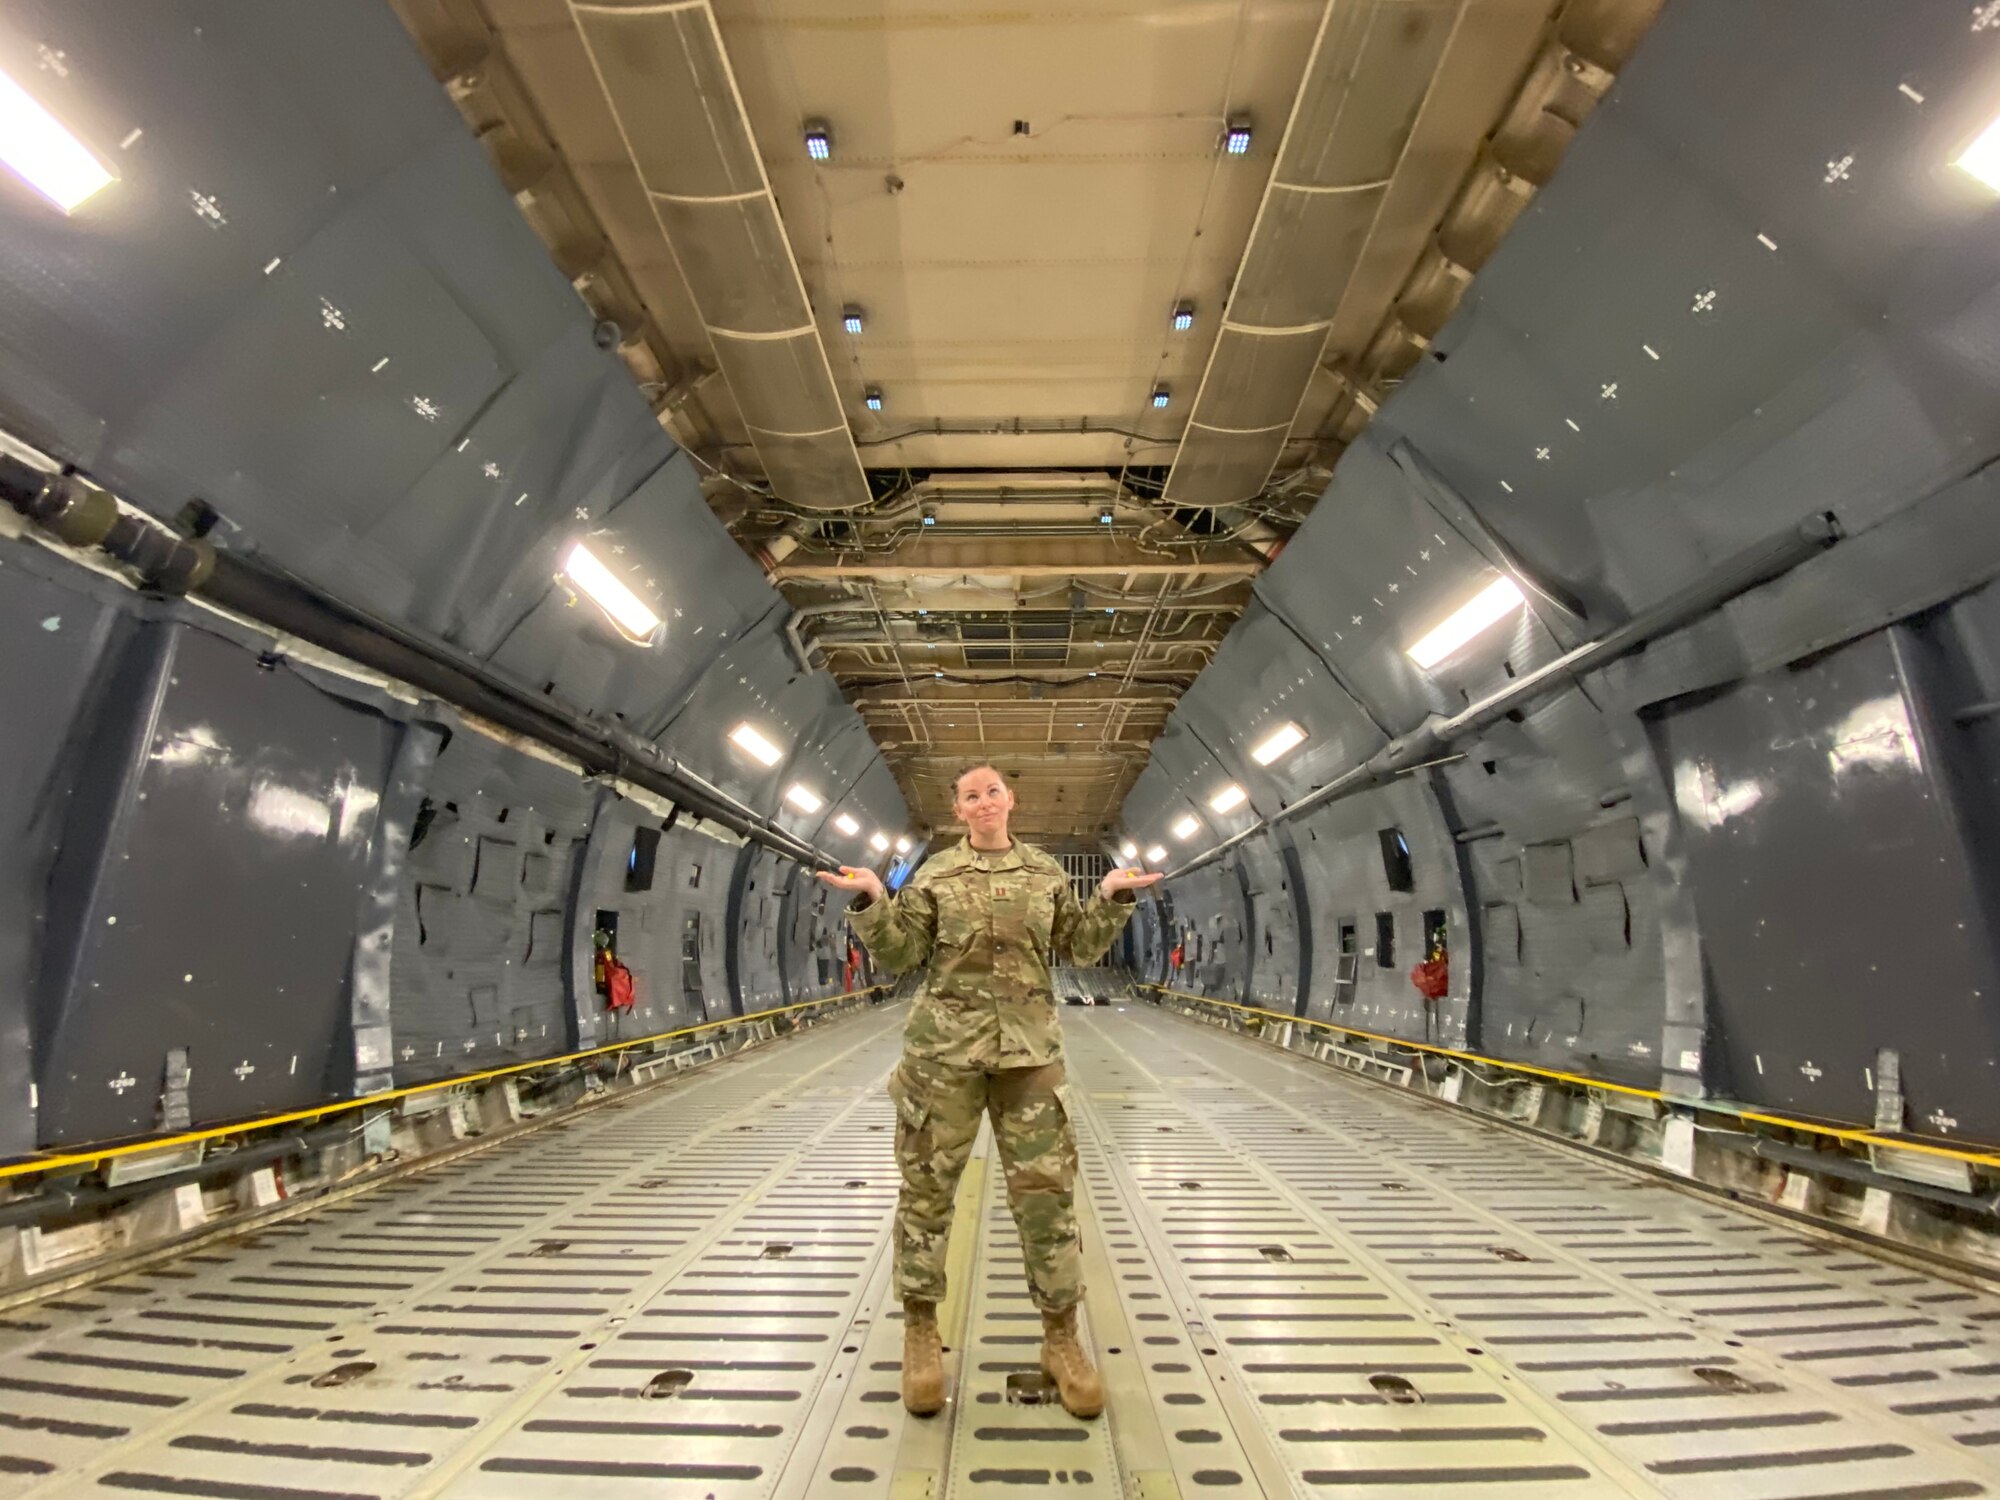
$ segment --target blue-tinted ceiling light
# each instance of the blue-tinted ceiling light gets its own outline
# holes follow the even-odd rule
[[[872,385],[865,388],[864,393],[864,401],[869,410],[879,412],[883,409],[884,401],[880,388]]]
[[[850,335],[860,335],[864,329],[864,317],[862,309],[858,306],[850,304],[844,308],[842,316],[843,329]]]
[[[1195,317],[1195,308],[1191,302],[1181,302],[1175,308],[1172,315],[1172,329],[1177,332],[1185,332],[1192,329]]]
[[[1248,115],[1236,115],[1229,118],[1224,139],[1225,153],[1234,156],[1242,156],[1248,153],[1252,137],[1251,121]]]
[[[1170,390],[1166,385],[1155,386],[1151,396],[1151,404],[1154,409],[1164,409],[1169,405],[1170,397]]]
[[[816,161],[830,161],[832,137],[830,128],[824,120],[813,119],[804,124],[804,141],[809,159]]]
[[[1113,511],[1107,507],[1100,510],[1098,519],[1100,525],[1109,526],[1113,524],[1114,520]]]

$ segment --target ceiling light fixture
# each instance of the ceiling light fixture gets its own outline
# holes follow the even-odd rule
[[[847,813],[840,813],[833,818],[834,825],[842,834],[851,837],[859,833],[861,826],[857,820]]]
[[[935,509],[930,507],[925,507],[921,513],[921,524],[926,527],[934,527],[937,523],[937,515]]]
[[[659,617],[582,542],[573,545],[563,565],[564,574],[598,606],[625,637],[637,644],[647,644],[661,623]]]
[[[1177,304],[1172,313],[1171,326],[1174,332],[1186,332],[1192,329],[1195,319],[1195,308],[1192,302],[1184,301]]]
[[[1201,825],[1197,817],[1191,814],[1187,814],[1173,824],[1171,830],[1175,837],[1184,842],[1193,837],[1199,830]]]
[[[842,316],[843,329],[850,335],[860,335],[864,330],[864,314],[859,306],[850,304],[844,308]]]
[[[10,76],[0,72],[0,159],[67,215],[115,179],[90,150]]]
[[[1225,814],[1234,811],[1248,801],[1248,794],[1240,784],[1230,784],[1217,791],[1208,801],[1212,811]]]
[[[768,768],[776,766],[782,758],[781,750],[746,721],[735,727],[728,737],[731,742]]]
[[[1428,669],[1450,656],[1487,629],[1525,603],[1521,590],[1512,578],[1502,575],[1482,589],[1438,626],[1408,649],[1408,654],[1420,668]]]
[[[1138,846],[1133,842],[1128,840],[1120,845],[1119,851],[1121,859],[1130,860],[1136,857],[1139,853]]]
[[[1238,114],[1229,117],[1223,143],[1226,154],[1234,156],[1245,156],[1250,148],[1252,137],[1252,124],[1249,114]]]
[[[1114,523],[1114,513],[1110,507],[1105,507],[1100,510],[1098,517],[1099,524],[1109,526]]]
[[[870,846],[879,853],[888,851],[891,847],[891,842],[885,833],[877,831],[870,838]]]
[[[908,854],[912,847],[912,841],[907,837],[899,837],[894,842],[895,851],[899,854]]]
[[[870,385],[864,388],[864,402],[868,409],[875,412],[883,411],[884,401],[882,390],[878,386]]]
[[[1151,395],[1151,404],[1154,409],[1165,409],[1170,403],[1170,388],[1163,384],[1155,386]]]
[[[800,783],[795,783],[785,792],[785,800],[807,814],[816,813],[823,805],[823,799],[813,791]]]
[[[805,122],[803,129],[803,137],[808,157],[815,161],[827,161],[831,159],[832,145],[832,134],[830,126],[823,119],[812,119]]]
[[[1251,756],[1259,765],[1271,765],[1307,739],[1307,733],[1295,723],[1287,722],[1277,727],[1251,749]]]
[[[1168,852],[1164,846],[1156,845],[1146,849],[1146,858],[1149,863],[1160,864],[1166,860]]]
[[[1990,189],[2000,193],[2000,119],[1994,119],[1952,164],[1967,172]]]

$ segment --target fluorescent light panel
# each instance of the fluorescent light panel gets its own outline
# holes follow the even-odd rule
[[[911,840],[907,837],[899,837],[894,842],[895,851],[899,854],[908,854],[912,847]]]
[[[660,618],[582,542],[573,546],[564,564],[564,574],[599,606],[627,636],[639,641],[650,637],[660,624]]]
[[[67,215],[115,179],[96,157],[59,121],[12,78],[0,72],[0,159]]]
[[[891,842],[885,834],[879,831],[870,836],[870,845],[878,852],[887,852],[891,846]]]
[[[1995,119],[1952,164],[1973,176],[1989,189],[2000,192],[2000,119]]]
[[[843,834],[851,837],[859,833],[861,824],[849,814],[840,813],[833,820],[835,827]]]
[[[1408,653],[1418,666],[1427,669],[1450,656],[1525,602],[1520,589],[1510,577],[1501,575],[1476,594],[1435,629],[1409,648]]]
[[[806,813],[816,813],[823,805],[823,799],[813,791],[800,783],[794,783],[785,794],[785,800]]]
[[[1251,749],[1251,756],[1259,765],[1270,765],[1304,742],[1307,737],[1306,732],[1295,723],[1287,722],[1277,727]]]
[[[1130,840],[1120,846],[1119,852],[1122,859],[1131,860],[1139,854],[1138,846]]]
[[[1248,799],[1247,793],[1243,787],[1237,784],[1230,784],[1217,791],[1209,800],[1210,807],[1217,813],[1229,813],[1242,806]]]
[[[734,727],[729,736],[729,741],[767,767],[776,766],[782,757],[782,751],[747,722]]]
[[[1193,814],[1187,814],[1173,824],[1171,830],[1175,837],[1183,841],[1192,838],[1201,826],[1199,821]]]
[[[1156,845],[1146,849],[1146,858],[1148,862],[1155,864],[1163,863],[1167,859],[1168,851],[1164,846]]]

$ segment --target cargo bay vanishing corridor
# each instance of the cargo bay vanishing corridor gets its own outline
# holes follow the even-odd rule
[[[1889,1260],[1140,1003],[1066,1013],[1082,1162],[1089,1323],[1112,1395],[1103,1421],[1077,1422],[1025,1383],[1039,1338],[988,1133],[962,1185],[946,1331],[959,1384],[941,1417],[908,1418],[896,1398],[900,1316],[889,1286],[893,1108],[880,1086],[897,1055],[903,1007],[880,1008],[540,1126],[253,1233],[5,1313],[0,1334],[0,1493],[17,1498],[123,1491],[263,1500],[372,1496],[976,1496],[1044,1489],[1075,1495],[1969,1496],[1989,1493],[2000,1436],[2000,1299]]]

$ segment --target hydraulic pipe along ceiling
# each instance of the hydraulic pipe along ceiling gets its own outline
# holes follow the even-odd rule
[[[676,806],[813,869],[835,869],[839,863],[695,774],[652,742],[621,727],[541,701],[479,664],[370,616],[290,577],[121,509],[108,493],[74,476],[44,473],[11,457],[0,456],[0,499],[71,547],[97,549],[136,571],[146,586],[170,594],[189,594],[402,681],[472,715],[534,740],[581,765],[588,773],[614,776],[672,800]]]
[[[1416,729],[1392,738],[1369,758],[1280,811],[1257,822],[1167,874],[1169,882],[1200,870],[1254,837],[1327,804],[1388,784],[1403,774],[1440,758],[1452,745],[1471,738],[1510,713],[1576,683],[1581,678],[1709,614],[1752,589],[1782,575],[1835,544],[1842,532],[1830,512],[1810,515],[1792,529],[1743,550],[1702,579],[1650,607],[1594,641],[1583,644],[1451,716],[1431,718]]]

